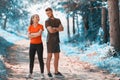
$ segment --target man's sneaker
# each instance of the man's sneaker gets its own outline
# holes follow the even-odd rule
[[[43,72],[40,76],[41,79],[44,79],[45,78]]]
[[[51,73],[48,73],[48,77],[50,78],[54,78],[53,77]]]
[[[26,74],[26,78],[33,78],[33,76],[30,72],[27,76]]]
[[[56,74],[55,72],[55,77],[58,78],[64,78],[64,74],[63,76],[62,73],[58,72]]]

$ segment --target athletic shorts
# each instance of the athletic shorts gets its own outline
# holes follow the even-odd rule
[[[47,52],[50,53],[59,53],[60,51],[60,47],[59,43],[53,43],[47,42]]]

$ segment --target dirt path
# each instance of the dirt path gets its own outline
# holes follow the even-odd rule
[[[65,79],[54,79],[57,80],[119,80],[119,78],[118,78],[114,75],[112,75],[105,71],[99,69],[89,64],[89,63],[78,61],[78,58],[74,56],[70,57],[65,56],[64,53],[61,53],[60,61],[59,65],[61,66],[59,68],[61,72],[65,75]],[[11,48],[8,49],[8,52],[10,55],[8,59],[7,61],[6,59],[6,63],[5,63],[8,69],[8,80],[26,80],[25,78],[26,74],[28,74],[29,57],[28,55],[29,45],[29,41],[27,40],[21,40],[23,41],[16,42],[16,45],[11,47]],[[40,75],[40,71],[38,63],[37,56],[36,56],[34,68],[34,80],[41,80],[39,76]],[[47,56],[46,50],[46,46],[44,43],[44,62],[46,62],[46,54]],[[47,74],[46,68],[45,66],[45,75],[46,79],[44,80],[50,80],[47,77],[46,72]],[[53,65],[51,67],[52,74],[53,72],[54,74],[54,70]],[[52,63],[50,63],[53,64],[53,60],[52,58]]]

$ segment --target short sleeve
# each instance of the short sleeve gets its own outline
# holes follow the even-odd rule
[[[29,25],[28,30],[28,32],[31,32],[31,27]]]
[[[59,23],[60,26],[61,24],[61,23],[60,19],[58,19]]]
[[[45,20],[45,27],[48,28],[46,27],[50,26],[48,19],[46,22]]]
[[[44,28],[42,24],[39,24],[38,29],[44,31]]]
[[[42,31],[44,31],[44,28],[42,24],[41,27]]]

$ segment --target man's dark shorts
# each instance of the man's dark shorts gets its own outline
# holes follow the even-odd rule
[[[50,53],[59,53],[60,51],[60,47],[59,43],[53,43],[47,42],[47,52]]]

